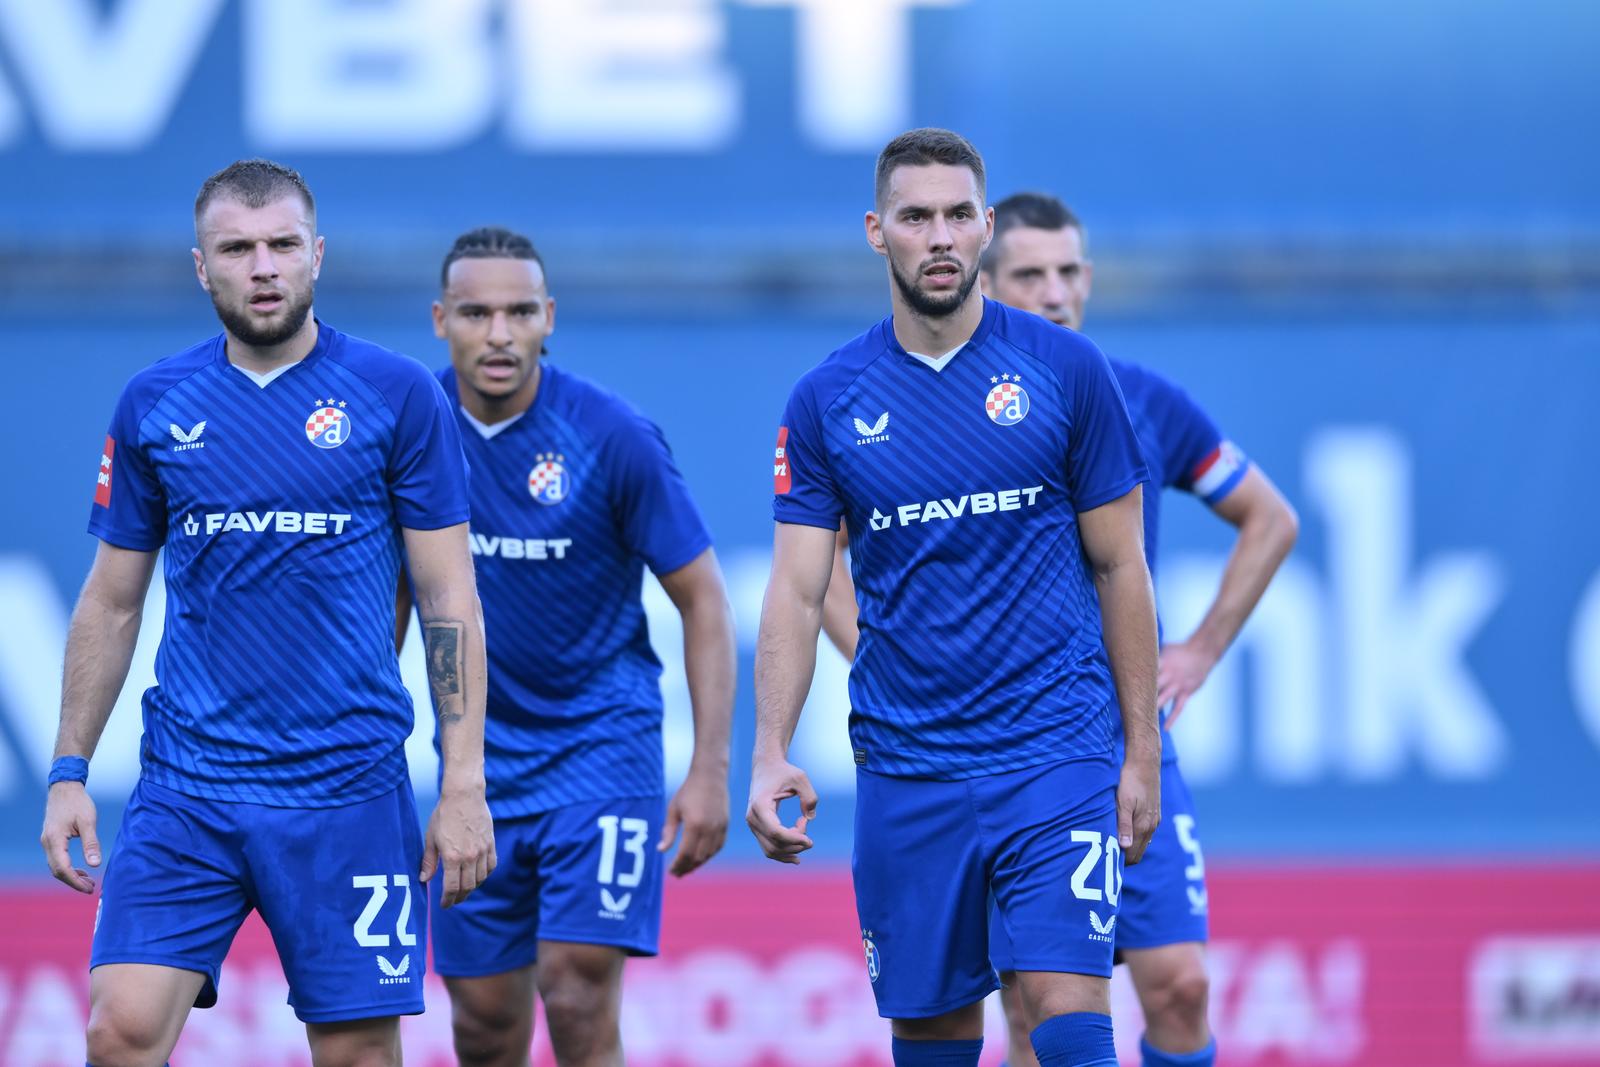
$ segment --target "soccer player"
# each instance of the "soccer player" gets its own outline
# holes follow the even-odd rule
[[[497,227],[464,233],[445,257],[433,316],[436,333],[449,345],[451,364],[439,376],[460,420],[471,469],[472,533],[489,636],[488,794],[504,867],[468,903],[434,916],[434,961],[450,990],[457,1055],[466,1067],[527,1065],[536,991],[544,1005],[552,1048],[561,1067],[622,1064],[619,1017],[625,958],[657,953],[664,853],[683,831],[671,873],[685,876],[722,848],[728,821],[728,750],[737,658],[731,611],[711,540],[659,429],[620,397],[540,357],[557,319],[542,260],[528,238]],[[688,776],[664,806],[661,667],[651,648],[640,598],[644,566],[651,568],[681,615],[696,740]]]
[[[145,692],[141,774],[108,861],[92,949],[87,1056],[91,1067],[156,1067],[170,1055],[191,1007],[215,1004],[220,965],[241,922],[255,908],[270,929],[318,1067],[399,1065],[398,1015],[421,1013],[426,911],[413,895],[416,880],[436,882],[452,906],[486,878],[495,861],[483,776],[484,642],[467,541],[468,493],[458,430],[442,391],[421,364],[331,328],[312,315],[313,288],[324,257],[312,195],[297,172],[265,160],[240,161],[206,179],[195,202],[195,267],[224,331],[133,376],[111,419],[88,529],[101,541],[68,633],[60,726],[41,842],[54,876],[85,894],[95,883],[69,856],[68,839],[81,836],[88,867],[100,864],[95,807],[83,787],[91,758],[128,668],[157,551],[163,553],[168,600],[155,686]],[[413,716],[392,645],[393,595],[404,545],[418,593],[444,756],[443,791],[424,835],[420,833],[403,753]]]
[[[1208,934],[1208,894],[1193,802],[1179,769],[1177,752],[1166,731],[1238,633],[1296,539],[1298,526],[1294,511],[1263,472],[1248,462],[1186,391],[1157,373],[1130,363],[1111,360],[1142,447],[1153,491],[1144,498],[1145,546],[1152,575],[1157,571],[1160,489],[1171,487],[1193,494],[1239,531],[1219,588],[1199,627],[1185,640],[1163,645],[1157,699],[1164,710],[1162,781],[1164,818],[1142,861],[1128,872],[1115,937],[1118,960],[1127,964],[1144,1011],[1146,1030],[1141,1045],[1145,1067],[1204,1067],[1215,1061],[1215,1046],[1207,1024],[1208,983],[1203,950]],[[979,284],[995,299],[1073,329],[1080,328],[1093,277],[1085,230],[1077,216],[1054,196],[1023,192],[995,204],[995,236],[985,255]],[[1011,1067],[1034,1064],[1006,929],[997,914],[991,917],[991,958],[1002,979]],[[828,633],[847,658],[854,654],[856,631],[848,570],[840,569],[828,591]]]
[[[976,1065],[981,1047],[983,998],[997,986],[989,960],[987,918],[990,893],[1018,946],[1019,979],[1034,1046],[1045,1065],[1114,1065],[1108,984],[1123,858],[1136,862],[1160,818],[1155,613],[1142,542],[1141,485],[1146,475],[1132,426],[1106,359],[1083,337],[983,298],[976,287],[981,254],[992,233],[981,159],[969,143],[950,131],[919,128],[891,140],[877,160],[874,210],[865,215],[868,243],[887,260],[893,315],[831,354],[794,387],[779,433],[775,467],[775,550],[756,651],[757,733],[747,820],[769,858],[795,864],[810,845],[816,793],[786,752],[811,681],[818,632],[841,518],[849,523],[860,602],[860,646],[851,678],[851,740],[859,773],[853,871],[867,969],[881,1014],[891,1019],[896,1064]],[[1112,754],[1118,705],[1128,739],[1120,771]],[[784,825],[778,803],[793,796],[801,802],[798,822]]]

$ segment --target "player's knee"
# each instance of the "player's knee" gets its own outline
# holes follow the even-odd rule
[[[87,1060],[99,1067],[120,1067],[125,1064],[148,1063],[165,1051],[164,1044],[168,1036],[168,1028],[163,1020],[147,1017],[97,1002],[92,1006],[86,1033]]]
[[[530,1035],[531,1021],[526,1017],[530,1009],[503,999],[454,996],[452,1000],[452,1021],[457,1055],[463,1067],[482,1067],[503,1062],[509,1052]]]
[[[604,1045],[610,1042],[616,1028],[620,987],[617,961],[609,951],[548,955],[540,962],[539,987],[552,1043],[559,1047],[571,1049],[577,1046]]]
[[[1167,1025],[1192,1029],[1205,1026],[1209,992],[1209,980],[1203,965],[1195,962],[1172,970],[1164,975],[1148,999],[1151,1014],[1160,1016]]]

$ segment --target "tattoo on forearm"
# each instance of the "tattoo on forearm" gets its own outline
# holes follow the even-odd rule
[[[448,725],[460,720],[465,712],[463,689],[462,653],[465,626],[461,623],[452,621],[429,621],[424,624],[424,634],[428,677],[440,725]]]

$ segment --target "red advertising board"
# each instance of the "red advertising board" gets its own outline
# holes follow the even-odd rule
[[[1363,1067],[1485,1064],[1560,1067],[1600,1063],[1600,866],[1366,868],[1226,869],[1213,871],[1212,1011],[1222,1064],[1244,1067],[1359,1064]],[[767,1067],[889,1064],[887,1028],[874,1012],[852,908],[848,873],[822,867],[702,874],[669,886],[662,958],[629,963],[624,1021],[628,1061],[637,1067]],[[0,940],[0,1063],[8,1067],[80,1067],[88,996],[85,963],[94,905],[60,887],[28,884],[0,890],[6,930]],[[266,931],[253,919],[242,932],[225,967],[219,1007],[194,1013],[172,1060],[174,1067],[299,1067],[308,1063],[303,1029],[285,1004],[285,986]],[[428,1014],[404,1021],[405,1062],[414,1067],[454,1064],[442,985],[427,977]],[[1137,1063],[1138,1008],[1121,971],[1113,987],[1119,1046],[1125,1063]],[[983,1064],[998,1064],[1004,1048],[993,1005]],[[534,1063],[553,1063],[541,1039]]]

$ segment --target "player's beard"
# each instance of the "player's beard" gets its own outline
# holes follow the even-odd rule
[[[978,280],[978,270],[975,266],[963,276],[961,283],[956,290],[946,295],[935,297],[921,290],[914,279],[904,276],[894,258],[889,259],[892,277],[903,298],[914,313],[927,318],[941,318],[952,314],[964,304]],[[935,257],[924,261],[918,268],[918,277],[929,266],[937,262],[957,262],[947,257]]]
[[[224,305],[215,289],[210,293],[217,315],[227,331],[241,342],[252,347],[267,348],[281,344],[293,337],[304,325],[313,304],[313,289],[309,287],[303,294],[296,295],[285,291],[285,306],[280,320],[274,325],[260,325],[249,316],[248,310]]]

